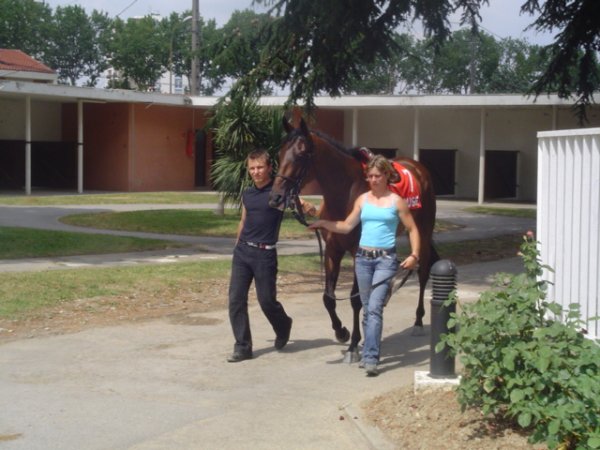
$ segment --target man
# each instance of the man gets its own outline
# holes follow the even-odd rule
[[[246,166],[254,184],[242,193],[242,213],[237,232],[237,240],[233,255],[231,277],[229,291],[229,315],[235,340],[234,350],[227,362],[238,362],[252,358],[252,340],[248,312],[248,292],[253,279],[258,300],[262,310],[275,332],[275,349],[280,350],[288,343],[293,320],[285,312],[283,307],[276,298],[277,253],[275,248],[283,215],[282,211],[269,207],[268,202],[273,182],[271,165],[268,153],[261,149],[252,151],[247,157]]]

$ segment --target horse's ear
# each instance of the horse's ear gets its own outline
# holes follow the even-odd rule
[[[286,132],[286,133],[290,133],[293,129],[292,125],[289,122],[285,116],[284,117],[283,115],[282,120],[283,127]]]
[[[303,135],[307,136],[309,135],[309,131],[305,121],[302,117],[300,123],[300,128],[303,134]]]

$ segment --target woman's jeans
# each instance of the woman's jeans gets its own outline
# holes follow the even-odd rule
[[[383,322],[383,311],[387,294],[392,282],[392,277],[397,273],[398,263],[395,252],[387,255],[371,258],[360,256],[356,257],[355,269],[359,292],[363,308],[363,324],[364,340],[362,358],[362,362],[366,364],[375,364],[379,362]],[[378,283],[387,279],[387,281],[373,288]]]

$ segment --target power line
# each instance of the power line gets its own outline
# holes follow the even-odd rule
[[[120,12],[114,17],[118,17],[132,6],[139,0],[134,0]]]

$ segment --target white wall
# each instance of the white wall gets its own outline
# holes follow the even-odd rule
[[[600,128],[592,128],[585,130],[569,130],[538,133],[538,178],[537,239],[540,243],[540,256],[543,264],[550,266],[554,271],[544,270],[542,278],[550,282],[547,298],[560,304],[565,308],[572,303],[579,303],[583,319],[587,320],[587,330],[591,336],[600,337],[600,322],[587,319],[600,315]]]
[[[32,101],[31,106],[31,129],[33,141],[60,141],[62,132],[62,111],[61,104],[48,102]],[[0,99],[0,139],[9,140],[25,140],[25,125],[26,121],[25,112],[25,100]]]

